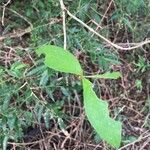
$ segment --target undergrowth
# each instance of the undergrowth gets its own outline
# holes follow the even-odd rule
[[[84,111],[82,97],[82,88],[77,76],[67,75],[63,73],[53,71],[44,65],[43,58],[39,59],[34,49],[44,44],[51,44],[63,47],[63,36],[62,13],[59,2],[55,0],[39,1],[35,0],[29,1],[17,1],[12,1],[6,6],[4,18],[4,24],[0,26],[0,37],[7,36],[2,40],[0,40],[0,138],[1,148],[13,149],[15,146],[19,149],[24,149],[28,147],[32,149],[58,149],[62,148],[67,149],[114,149],[102,141],[89,124]],[[66,16],[67,38],[67,49],[77,57],[88,76],[97,73],[103,73],[107,71],[120,71],[123,75],[120,80],[106,80],[102,79],[94,80],[94,89],[99,97],[106,100],[109,104],[109,108],[111,117],[121,121],[123,123],[122,140],[121,148],[127,144],[130,145],[124,149],[132,148],[133,149],[147,149],[150,145],[148,141],[150,124],[149,123],[150,95],[149,97],[150,79],[150,63],[149,44],[130,51],[117,50],[105,42],[68,16]],[[132,46],[132,44],[143,41],[150,38],[150,30],[149,26],[150,20],[150,3],[146,0],[131,0],[100,1],[82,0],[78,1],[64,0],[65,5],[69,11],[106,38],[119,45],[125,47]],[[32,26],[34,27],[31,31],[18,37],[11,37],[10,35],[22,32]],[[0,18],[2,18],[3,6],[7,1],[2,0],[0,3]],[[144,137],[140,141],[138,137]]]

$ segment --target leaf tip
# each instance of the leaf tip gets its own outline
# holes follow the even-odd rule
[[[123,77],[122,76],[122,75],[119,71],[117,72],[116,73],[116,79]]]

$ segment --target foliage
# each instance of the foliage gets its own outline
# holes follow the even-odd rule
[[[6,7],[4,17],[4,26],[0,26],[0,36],[7,36],[4,40],[0,42],[0,144],[0,149],[12,149],[11,144],[7,145],[7,141],[15,143],[15,142],[24,143],[24,138],[29,131],[44,124],[48,130],[53,131],[53,120],[55,123],[55,131],[67,130],[63,128],[76,124],[76,119],[82,120],[82,89],[81,82],[77,80],[78,76],[71,76],[67,74],[54,71],[43,64],[44,58],[39,59],[35,53],[35,49],[42,45],[50,44],[62,47],[63,43],[63,32],[61,8],[58,0],[54,0],[40,1],[36,0],[28,1],[23,0],[19,1],[16,0],[9,3]],[[70,17],[66,15],[67,41],[67,47],[78,59],[87,77],[91,77],[95,88],[94,89],[98,96],[108,101],[111,118],[115,118],[123,122],[122,141],[122,145],[130,143],[136,138],[141,137],[143,132],[149,129],[149,121],[148,116],[150,103],[149,92],[145,91],[150,88],[146,85],[150,83],[149,44],[132,51],[118,51],[94,35]],[[113,1],[107,0],[96,1],[88,0],[82,0],[76,1],[68,0],[64,0],[65,5],[70,12],[78,17],[88,25],[107,38],[117,44],[128,44],[142,41],[150,37],[149,18],[150,16],[149,1],[145,0],[125,0],[127,1],[117,0]],[[71,134],[71,138],[75,138],[78,142],[78,130],[80,130],[80,137],[83,137],[77,146],[81,146],[83,141],[87,147],[81,147],[78,149],[87,149],[88,146],[95,145],[92,149],[96,147],[93,136],[97,135],[94,131],[91,134],[91,127],[85,119],[83,124],[79,121],[79,126],[75,126],[75,133]],[[92,78],[92,74],[103,73],[107,75],[113,71],[122,72],[122,81],[118,80],[109,80]],[[11,34],[15,35],[26,30],[32,24],[33,30],[19,37],[10,38]],[[103,144],[101,138],[97,136],[96,141],[103,148],[109,149],[107,144]],[[1,0],[0,7],[0,17],[2,19],[3,7],[7,0]],[[141,142],[137,142],[135,148],[139,149]],[[20,149],[24,149],[24,147],[13,145]],[[138,117],[141,113],[142,117]],[[56,20],[56,23],[51,23]],[[135,111],[138,112],[135,116]]]
[[[109,117],[108,106],[107,102],[99,99],[98,98],[92,89],[92,85],[91,82],[86,79],[83,79],[84,100],[84,105],[87,116],[91,124],[97,132],[101,138],[105,140],[110,144],[117,148],[120,146],[121,138],[121,123],[115,121]]]
[[[121,123],[119,122],[114,121],[113,119],[109,118],[108,106],[107,102],[98,99],[96,95],[92,89],[92,83],[86,79],[83,75],[82,70],[79,63],[75,57],[72,54],[65,50],[59,47],[50,45],[46,45],[39,48],[37,51],[38,54],[45,54],[45,64],[49,67],[58,71],[69,73],[73,73],[79,75],[82,80],[83,84],[84,105],[86,113],[90,122],[96,131],[97,131],[101,138],[105,140],[110,144],[117,148],[120,146],[121,138]],[[101,78],[112,79],[116,79],[120,77],[120,73],[119,72],[115,72],[111,73],[107,72],[105,74],[92,76],[90,77],[95,78]]]
[[[67,51],[65,51],[58,47],[50,45],[48,45],[40,47],[37,51],[38,55],[42,54],[43,53],[44,53],[46,57],[45,60],[45,64],[49,67],[58,71],[66,72],[67,73],[71,73],[75,74],[80,75],[82,74],[82,70],[80,65],[78,61],[77,61],[73,55]]]

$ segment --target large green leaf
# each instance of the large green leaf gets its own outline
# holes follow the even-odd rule
[[[62,48],[56,46],[50,45],[44,45],[37,49],[37,53],[38,55],[45,54],[45,64],[49,67],[58,71],[69,73],[77,74],[78,75],[82,75],[82,71],[83,72],[80,65],[78,61],[75,57],[75,56],[70,53],[69,51],[65,50]]]
[[[84,103],[85,111],[88,118],[91,124],[99,135],[100,135],[101,138],[105,140],[110,144],[116,148],[117,148],[120,146],[121,138],[121,123],[117,121],[116,121],[109,117],[108,105],[106,101],[100,100],[96,95],[92,88],[92,83],[88,80],[84,78],[83,79],[83,87]]]

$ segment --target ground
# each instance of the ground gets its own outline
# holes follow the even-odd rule
[[[0,148],[11,150],[19,149],[62,150],[60,149],[73,150],[111,150],[115,149],[101,139],[96,133],[88,121],[84,110],[83,103],[82,87],[78,76],[57,72],[45,66],[43,62],[44,56],[38,57],[35,51],[39,46],[47,43],[59,46],[64,48],[64,31],[62,11],[59,1],[55,0],[40,1],[34,0],[30,1],[8,0],[0,0],[0,16],[1,20],[0,31],[0,140],[1,144]],[[128,0],[124,1],[118,0],[95,1],[85,0],[76,1],[68,0],[64,0],[65,7],[75,16],[99,34],[106,38],[104,39],[91,32],[91,30],[73,18],[65,11],[66,42],[67,50],[74,54],[77,59],[79,60],[87,75],[102,73],[109,71],[119,71],[123,76],[117,80],[99,79],[92,79],[97,96],[109,103],[109,111],[111,117],[122,122],[122,141],[119,150],[148,150],[150,146],[150,46],[149,42],[150,36],[150,3],[146,0]],[[114,43],[118,46],[123,47],[123,49],[116,47],[110,43]],[[132,49],[135,45],[136,48]]]

